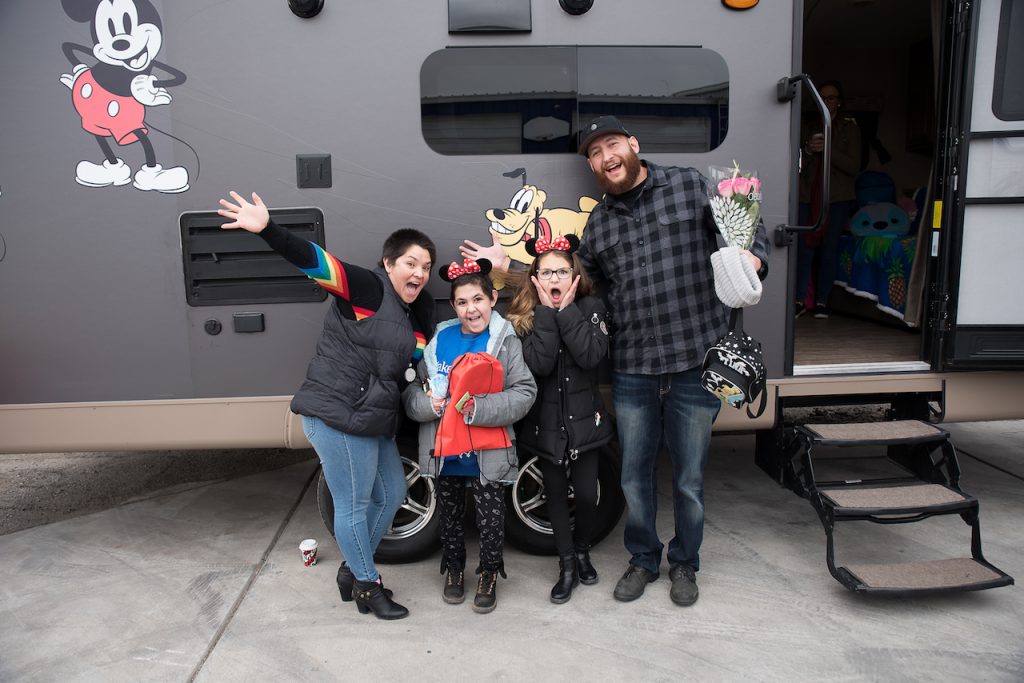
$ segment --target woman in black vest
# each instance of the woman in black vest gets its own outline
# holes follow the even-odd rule
[[[399,230],[386,239],[380,264],[373,271],[341,262],[317,245],[297,237],[270,220],[269,210],[254,192],[251,203],[232,191],[233,203],[221,198],[219,214],[232,221],[221,226],[226,229],[242,228],[263,238],[265,242],[334,296],[305,379],[291,403],[292,411],[303,416],[304,432],[318,454],[335,506],[334,534],[345,560],[338,572],[338,585],[343,601],[355,600],[360,613],[372,612],[381,619],[401,619],[409,610],[391,600],[391,592],[383,588],[372,556],[406,495],[405,477],[394,436],[399,422],[401,389],[415,378],[414,365],[420,358],[434,323],[433,298],[424,290],[437,252],[431,239],[416,230]]]

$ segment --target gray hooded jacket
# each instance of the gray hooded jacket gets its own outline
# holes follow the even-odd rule
[[[527,414],[536,396],[536,383],[523,357],[521,344],[510,323],[496,312],[492,312],[489,324],[489,338],[486,351],[500,362],[504,371],[502,392],[474,397],[475,408],[471,424],[479,426],[505,426],[512,446],[507,449],[484,450],[478,453],[481,483],[513,483],[518,473],[515,436],[512,425]],[[421,424],[419,430],[419,465],[422,476],[437,477],[444,459],[431,455],[440,418],[433,411],[430,397],[423,391],[421,383],[436,375],[438,370],[436,347],[440,332],[450,326],[461,324],[455,319],[439,324],[425,351],[417,370],[420,381],[410,384],[403,393],[403,405],[408,416]]]

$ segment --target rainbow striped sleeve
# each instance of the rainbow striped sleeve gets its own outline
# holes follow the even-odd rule
[[[301,268],[306,275],[332,294],[350,301],[351,295],[345,270],[342,263],[315,243],[310,242],[316,254],[316,264],[313,268]]]
[[[416,347],[413,353],[413,361],[418,362],[423,356],[426,344],[425,335],[418,331],[414,331],[414,335],[416,340]]]

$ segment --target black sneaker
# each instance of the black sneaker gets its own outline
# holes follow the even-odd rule
[[[494,610],[496,606],[496,584],[498,576],[498,571],[483,570],[479,579],[476,594],[474,599],[473,610],[478,613],[488,613]]]
[[[670,591],[670,597],[673,603],[682,606],[689,606],[695,603],[698,599],[699,591],[696,582],[695,571],[691,566],[684,564],[679,564],[672,567],[669,575],[672,583]]]
[[[795,302],[794,307],[794,317],[799,318],[806,310],[805,305],[801,302]]]
[[[616,600],[625,602],[633,601],[643,595],[646,585],[658,579],[660,574],[656,572],[653,573],[639,566],[631,565],[619,580],[614,590],[613,596]]]
[[[829,314],[828,310],[824,304],[816,304],[813,310],[813,317],[817,319],[825,319],[829,318]]]
[[[447,573],[442,596],[445,603],[452,604],[459,604],[463,603],[465,598],[464,589],[464,571],[459,568],[449,567]]]

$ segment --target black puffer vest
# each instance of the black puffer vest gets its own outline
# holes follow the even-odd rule
[[[405,371],[409,368],[416,342],[409,317],[410,309],[399,298],[383,269],[378,267],[373,273],[382,281],[384,293],[380,309],[371,316],[358,321],[344,319],[336,306],[331,306],[325,318],[324,325],[315,353],[307,369],[306,378],[291,402],[291,410],[299,414],[318,417],[330,426],[349,434],[367,436],[393,436],[397,430],[400,414],[400,392],[406,386]],[[421,304],[432,311],[432,301],[425,289],[413,305],[419,312]],[[430,320],[422,320],[421,325],[429,325],[433,323],[432,314]]]
[[[539,305],[534,313],[534,330],[522,338],[524,357],[537,382],[538,396],[529,413],[517,426],[518,444],[523,451],[559,464],[582,453],[601,447],[612,439],[614,431],[600,392],[598,366],[607,356],[609,341],[604,304],[596,297],[588,296],[559,312]]]

